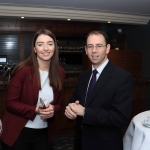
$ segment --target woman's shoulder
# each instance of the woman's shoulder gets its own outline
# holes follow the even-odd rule
[[[33,70],[35,68],[32,66],[24,66],[19,69],[20,70],[24,71],[27,70]]]
[[[20,68],[20,70],[19,68],[17,72],[20,73],[26,73],[26,74],[30,73],[34,71],[34,67],[32,66],[24,66]]]
[[[65,71],[63,67],[61,66],[59,66],[59,69],[61,73],[64,73]]]
[[[63,67],[59,66],[59,68],[61,76],[62,79],[65,80],[65,71]]]

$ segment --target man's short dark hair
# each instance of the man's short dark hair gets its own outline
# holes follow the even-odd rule
[[[90,32],[87,36],[87,40],[89,36],[92,35],[99,35],[99,34],[103,35],[104,39],[105,39],[106,45],[110,44],[108,36],[105,32],[101,31],[94,31]]]

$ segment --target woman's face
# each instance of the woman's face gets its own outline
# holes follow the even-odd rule
[[[35,42],[35,45],[34,50],[36,54],[37,52],[37,56],[38,62],[41,61],[39,62],[48,61],[48,63],[51,59],[54,53],[55,47],[53,39],[49,36],[47,35],[42,34],[40,35],[39,35]]]

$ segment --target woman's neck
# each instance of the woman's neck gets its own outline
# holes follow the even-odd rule
[[[39,63],[39,69],[43,71],[49,71],[50,63],[48,60],[47,62],[41,63]]]
[[[49,71],[50,64],[50,60],[45,61],[47,60],[43,60],[37,57],[38,62],[39,66],[39,69],[43,71]]]

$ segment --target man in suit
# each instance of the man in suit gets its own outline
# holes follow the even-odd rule
[[[132,103],[133,82],[133,78],[131,74],[121,69],[114,65],[108,60],[107,56],[110,50],[110,45],[108,41],[108,36],[103,32],[97,31],[93,31],[88,34],[87,39],[87,44],[85,48],[85,51],[89,59],[92,63],[92,68],[82,73],[79,77],[77,86],[73,94],[69,104],[66,108],[65,113],[68,119],[75,120],[76,118],[76,129],[74,145],[74,150],[123,150],[122,137],[122,127],[127,125],[130,114]],[[91,72],[96,69],[97,70],[95,77],[96,82],[93,88],[89,94],[89,90],[91,87],[91,79],[92,81],[95,74]]]

